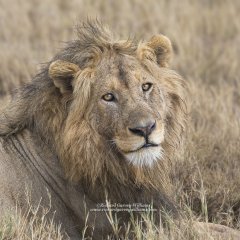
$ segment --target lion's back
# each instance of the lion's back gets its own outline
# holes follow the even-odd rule
[[[15,190],[17,186],[18,184],[19,186],[19,181],[16,176],[15,172],[15,168],[12,164],[12,159],[9,155],[5,150],[3,146],[3,139],[0,139],[0,211],[2,214],[0,215],[0,219],[6,215],[9,211],[13,211],[15,206],[15,202],[14,198],[15,198],[17,194]]]
[[[28,194],[27,192],[36,181],[34,181],[34,174],[36,177],[36,173],[32,172],[26,164],[24,157],[24,153],[19,152],[16,148],[17,146],[16,141],[14,136],[9,139],[0,138],[0,212],[8,212],[9,209],[15,211],[16,206],[17,202],[19,205],[27,207],[27,203],[26,199]],[[37,182],[40,184],[40,181]]]

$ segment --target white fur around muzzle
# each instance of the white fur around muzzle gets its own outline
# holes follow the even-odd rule
[[[155,147],[143,148],[139,150],[134,152],[128,153],[125,155],[126,159],[132,164],[136,166],[146,166],[151,167],[155,164],[154,163],[163,158],[163,149],[159,146],[157,147]]]

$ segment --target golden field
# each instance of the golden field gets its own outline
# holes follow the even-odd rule
[[[100,19],[123,38],[133,37],[147,39],[157,33],[163,33],[171,39],[175,53],[172,63],[172,68],[179,72],[188,82],[190,106],[189,111],[189,121],[184,149],[172,167],[172,179],[176,194],[176,200],[182,207],[187,209],[189,218],[218,223],[238,229],[240,228],[240,13],[240,0],[204,0],[200,1],[194,0],[124,0],[120,1],[108,0],[74,0],[70,1],[60,0],[28,0],[24,1],[16,0],[0,1],[0,97],[4,100],[0,102],[0,108],[4,107],[6,97],[17,87],[31,80],[40,68],[41,64],[50,60],[66,41],[76,38],[74,27],[79,21],[83,21],[87,18]],[[0,239],[62,239],[58,227],[51,223],[47,223],[42,219],[33,219],[30,229],[26,225],[24,219],[10,219],[0,225]],[[174,225],[167,231],[156,229],[149,221],[147,233],[142,232],[141,227],[136,225],[137,239],[200,239],[191,231],[191,223],[180,227]]]

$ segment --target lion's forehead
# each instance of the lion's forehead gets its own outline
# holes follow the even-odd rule
[[[146,70],[136,58],[131,56],[118,56],[114,59],[111,59],[111,58],[103,60],[102,62],[96,70],[96,79],[100,86],[104,88],[109,87],[115,89],[122,88],[127,87],[125,88],[130,88],[144,81],[150,80],[152,81],[154,80],[152,75],[148,72]]]

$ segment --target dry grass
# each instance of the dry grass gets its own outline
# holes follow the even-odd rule
[[[239,229],[240,209],[240,69],[240,1],[236,0],[223,1],[198,0],[159,0],[130,0],[115,1],[99,0],[56,0],[6,1],[0,0],[0,96],[9,92],[21,84],[30,80],[39,67],[39,63],[48,61],[61,46],[61,42],[75,38],[72,26],[87,17],[98,17],[108,24],[123,37],[133,32],[138,37],[148,38],[155,33],[163,33],[171,38],[174,44],[175,54],[173,61],[173,67],[184,76],[189,83],[191,104],[190,120],[184,154],[179,157],[178,162],[173,170],[173,179],[177,194],[177,200],[183,206],[188,206],[196,215],[200,219],[224,224]],[[141,235],[141,227],[135,230],[140,234],[138,239],[155,239],[155,237]],[[0,239],[15,239],[10,237],[1,238],[3,230],[7,224],[0,228]],[[160,239],[169,239],[169,233],[163,232]],[[173,239],[193,239],[188,235]],[[183,232],[174,225],[173,229],[178,229],[174,236]],[[150,230],[154,227],[150,224],[149,231],[155,233],[162,230]]]
[[[47,221],[45,216],[43,213],[42,217],[38,217],[36,214],[38,210],[34,209],[34,210],[30,208],[27,214],[23,215],[19,213],[13,216],[8,216],[4,221],[0,223],[0,240],[34,240],[39,239],[43,240],[47,239],[56,240],[64,240],[68,239],[61,231],[61,226],[57,226],[53,221]]]
[[[26,199],[28,203],[29,208],[28,208],[27,212],[22,212],[20,208],[16,205],[16,209],[12,209],[11,213],[5,215],[3,222],[0,221],[0,240],[48,240],[68,240],[69,238],[61,231],[61,226],[54,223],[54,216],[46,217],[50,212],[50,206],[47,208],[43,208],[41,205],[41,199],[38,205],[34,207],[30,205],[31,199],[30,201],[30,197],[26,192]]]

